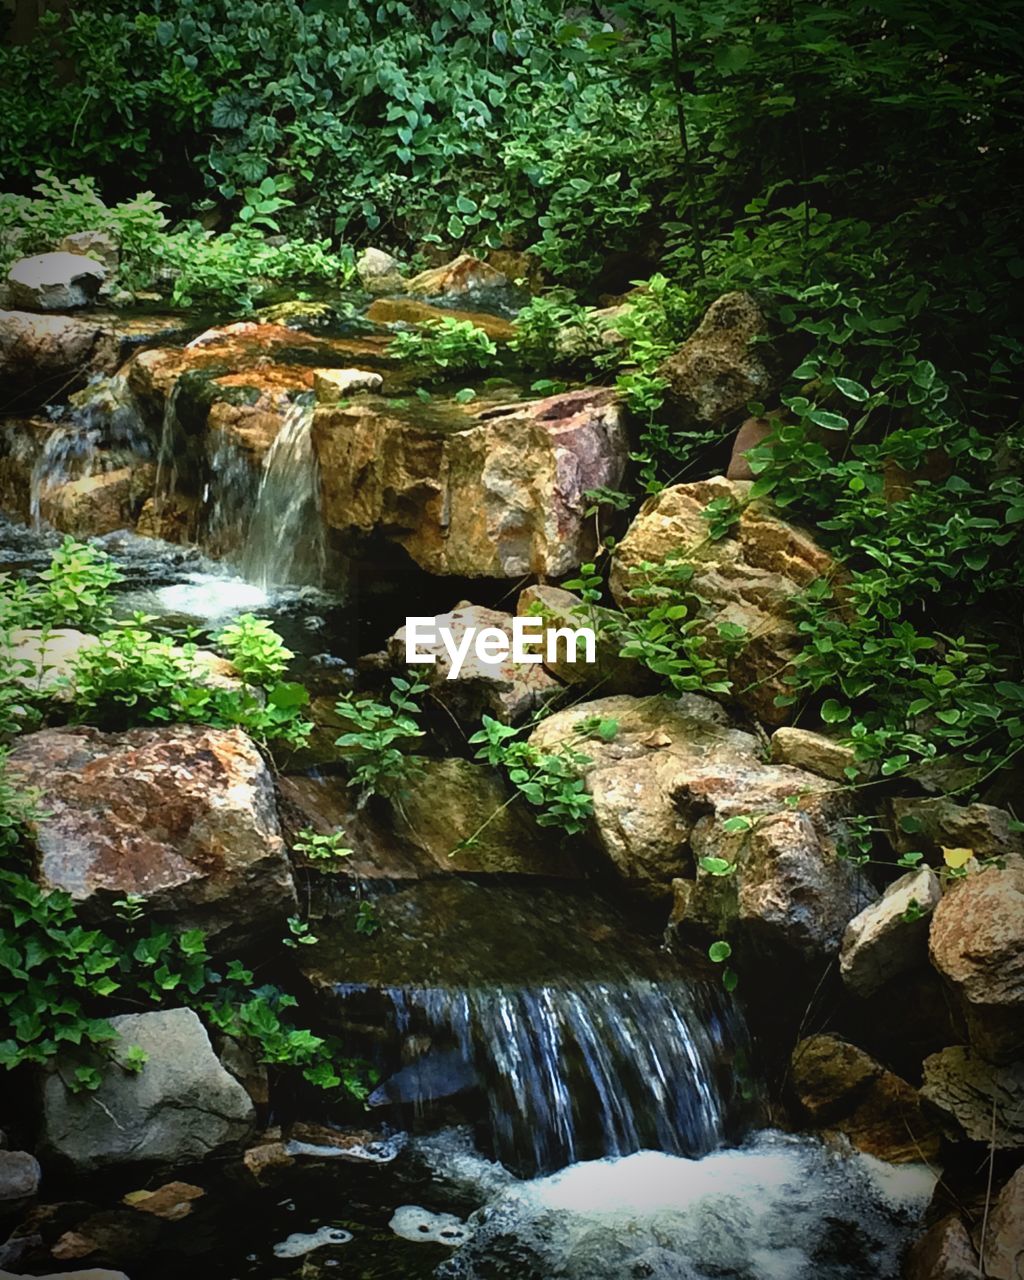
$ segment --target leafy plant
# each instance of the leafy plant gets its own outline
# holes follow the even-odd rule
[[[280,678],[294,654],[285,645],[270,623],[246,612],[219,631],[213,638],[227,653],[238,672],[248,680],[262,685]]]
[[[302,829],[297,833],[293,846],[296,852],[313,861],[323,861],[327,862],[346,858],[352,855],[353,850],[345,844],[346,838],[345,833],[339,830],[327,834],[319,833],[307,827]]]
[[[389,354],[400,361],[433,366],[437,372],[454,374],[491,368],[497,361],[497,345],[485,331],[468,320],[447,318],[428,321],[419,329],[402,330],[395,335],[389,346]]]
[[[345,761],[350,773],[350,784],[360,789],[361,801],[376,793],[398,794],[402,785],[420,768],[420,759],[409,750],[424,734],[415,717],[419,711],[418,700],[427,690],[427,684],[417,677],[413,679],[395,676],[391,678],[391,686],[386,703],[348,693],[335,704],[339,716],[357,727],[336,738],[336,745],[345,749]]]

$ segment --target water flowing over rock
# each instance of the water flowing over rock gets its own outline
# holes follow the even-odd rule
[[[203,928],[219,947],[247,940],[277,926],[295,906],[295,892],[279,830],[269,772],[256,748],[240,731],[180,725],[107,734],[90,727],[43,730],[20,738],[8,761],[11,775],[23,786],[40,789],[40,813],[31,826],[39,854],[37,880],[44,889],[62,889],[95,918],[104,916],[113,898],[133,894],[142,897],[153,916],[172,919],[179,928]]]
[[[612,391],[592,388],[525,403],[392,407],[365,403],[317,409],[312,435],[322,474],[324,518],[328,526],[345,532],[378,533],[405,548],[415,563],[428,572],[473,577],[516,577],[526,574],[559,575],[576,568],[594,548],[592,522],[585,518],[588,490],[620,484],[628,448],[622,410]]]
[[[47,1077],[44,1088],[44,1142],[49,1151],[82,1172],[120,1164],[174,1165],[198,1160],[245,1141],[253,1131],[254,1111],[248,1095],[217,1060],[201,1022],[192,1009],[181,1009],[121,1016],[110,1020],[119,1038],[111,1064],[105,1068],[100,1086],[95,1092],[73,1093],[62,1079],[60,1065]],[[136,1073],[123,1069],[123,1055],[135,1045],[149,1056],[141,1071]]]
[[[1011,1062],[1024,1054],[1024,862],[1014,857],[1004,868],[990,867],[976,873],[950,888],[936,908],[928,937],[932,963],[956,992],[966,1017],[971,1044],[984,1056],[996,1062]]]
[[[14,306],[33,311],[59,312],[85,307],[95,300],[106,278],[106,268],[99,262],[77,253],[51,252],[16,261],[7,273],[7,289]]]
[[[922,1112],[919,1096],[912,1086],[856,1047],[832,1035],[817,1034],[800,1041],[792,1055],[792,1086],[804,1111],[816,1127],[838,1130],[859,1150],[893,1163],[928,1162],[938,1159],[940,1135],[936,1126]]]
[[[927,941],[931,914],[941,899],[941,887],[937,876],[927,867],[905,874],[888,887],[880,900],[868,907],[850,922],[843,939],[840,960],[840,972],[847,987],[861,998],[872,995],[891,980],[913,969],[923,967],[927,961]]]
[[[776,697],[789,691],[783,676],[799,650],[799,634],[790,613],[791,600],[818,579],[835,577],[839,567],[807,534],[774,515],[762,502],[748,502],[750,484],[718,478],[668,488],[646,501],[615,551],[610,578],[611,591],[620,607],[629,606],[641,564],[660,565],[675,557],[693,566],[693,575],[686,589],[700,599],[699,616],[707,622],[705,656],[725,656],[729,651],[718,634],[719,623],[742,626],[745,636],[736,655],[727,661],[735,701],[767,724],[779,724],[787,718],[789,709],[775,705]],[[716,499],[735,504],[739,519],[726,535],[713,541],[704,511]]]
[[[645,1277],[649,1280],[706,1280],[727,1275],[742,1280],[864,1280],[864,1276],[896,1277],[907,1233],[919,1219],[931,1193],[935,1177],[916,1165],[883,1175],[884,1167],[867,1157],[844,1159],[811,1139],[766,1132],[737,1150],[715,1152],[695,1162],[648,1150],[624,1158],[581,1163],[553,1175],[509,1188],[470,1219],[471,1240],[436,1272],[447,1280],[479,1280],[498,1275],[604,1280]]]

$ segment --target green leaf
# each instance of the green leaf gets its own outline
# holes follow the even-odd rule
[[[809,421],[827,430],[838,431],[848,430],[849,424],[848,419],[837,413],[819,409],[812,409],[806,415]]]
[[[732,953],[732,947],[727,941],[721,940],[717,940],[710,945],[708,949],[708,957],[715,963],[723,963],[731,957]]]
[[[863,402],[869,399],[871,393],[861,384],[851,379],[836,376],[833,381],[837,389],[848,398],[857,402]]]

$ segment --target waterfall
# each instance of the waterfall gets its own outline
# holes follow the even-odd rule
[[[283,585],[322,585],[325,571],[326,543],[320,508],[319,468],[312,446],[313,400],[304,396],[288,409],[284,422],[266,455],[241,561],[241,571],[247,580],[264,588]]]
[[[397,1032],[414,1044],[430,1043],[426,1054],[379,1086],[370,1104],[409,1103],[416,1107],[477,1085],[486,1098],[487,1121],[495,1157],[512,1166],[543,1172],[596,1156],[622,1156],[648,1147],[690,1157],[707,1153],[721,1141],[730,1099],[722,1094],[716,1075],[740,1035],[715,995],[701,984],[679,981],[619,980],[517,987],[387,989]]]

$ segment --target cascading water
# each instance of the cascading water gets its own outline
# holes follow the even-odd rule
[[[244,578],[260,587],[321,585],[325,574],[326,544],[320,509],[319,466],[312,446],[313,400],[304,396],[290,407],[281,428],[266,455],[240,565]]]
[[[496,1157],[509,1165],[534,1171],[555,1169],[591,1156],[628,1154],[648,1147],[679,1155],[703,1155],[721,1142],[729,1101],[721,1092],[715,1074],[738,1030],[703,984],[678,981],[618,980],[517,987],[389,989],[398,1035],[429,1035],[431,1051],[387,1082],[371,1098],[371,1105],[405,1101],[419,1107],[445,1093],[478,1086],[485,1096],[489,1134]]]

